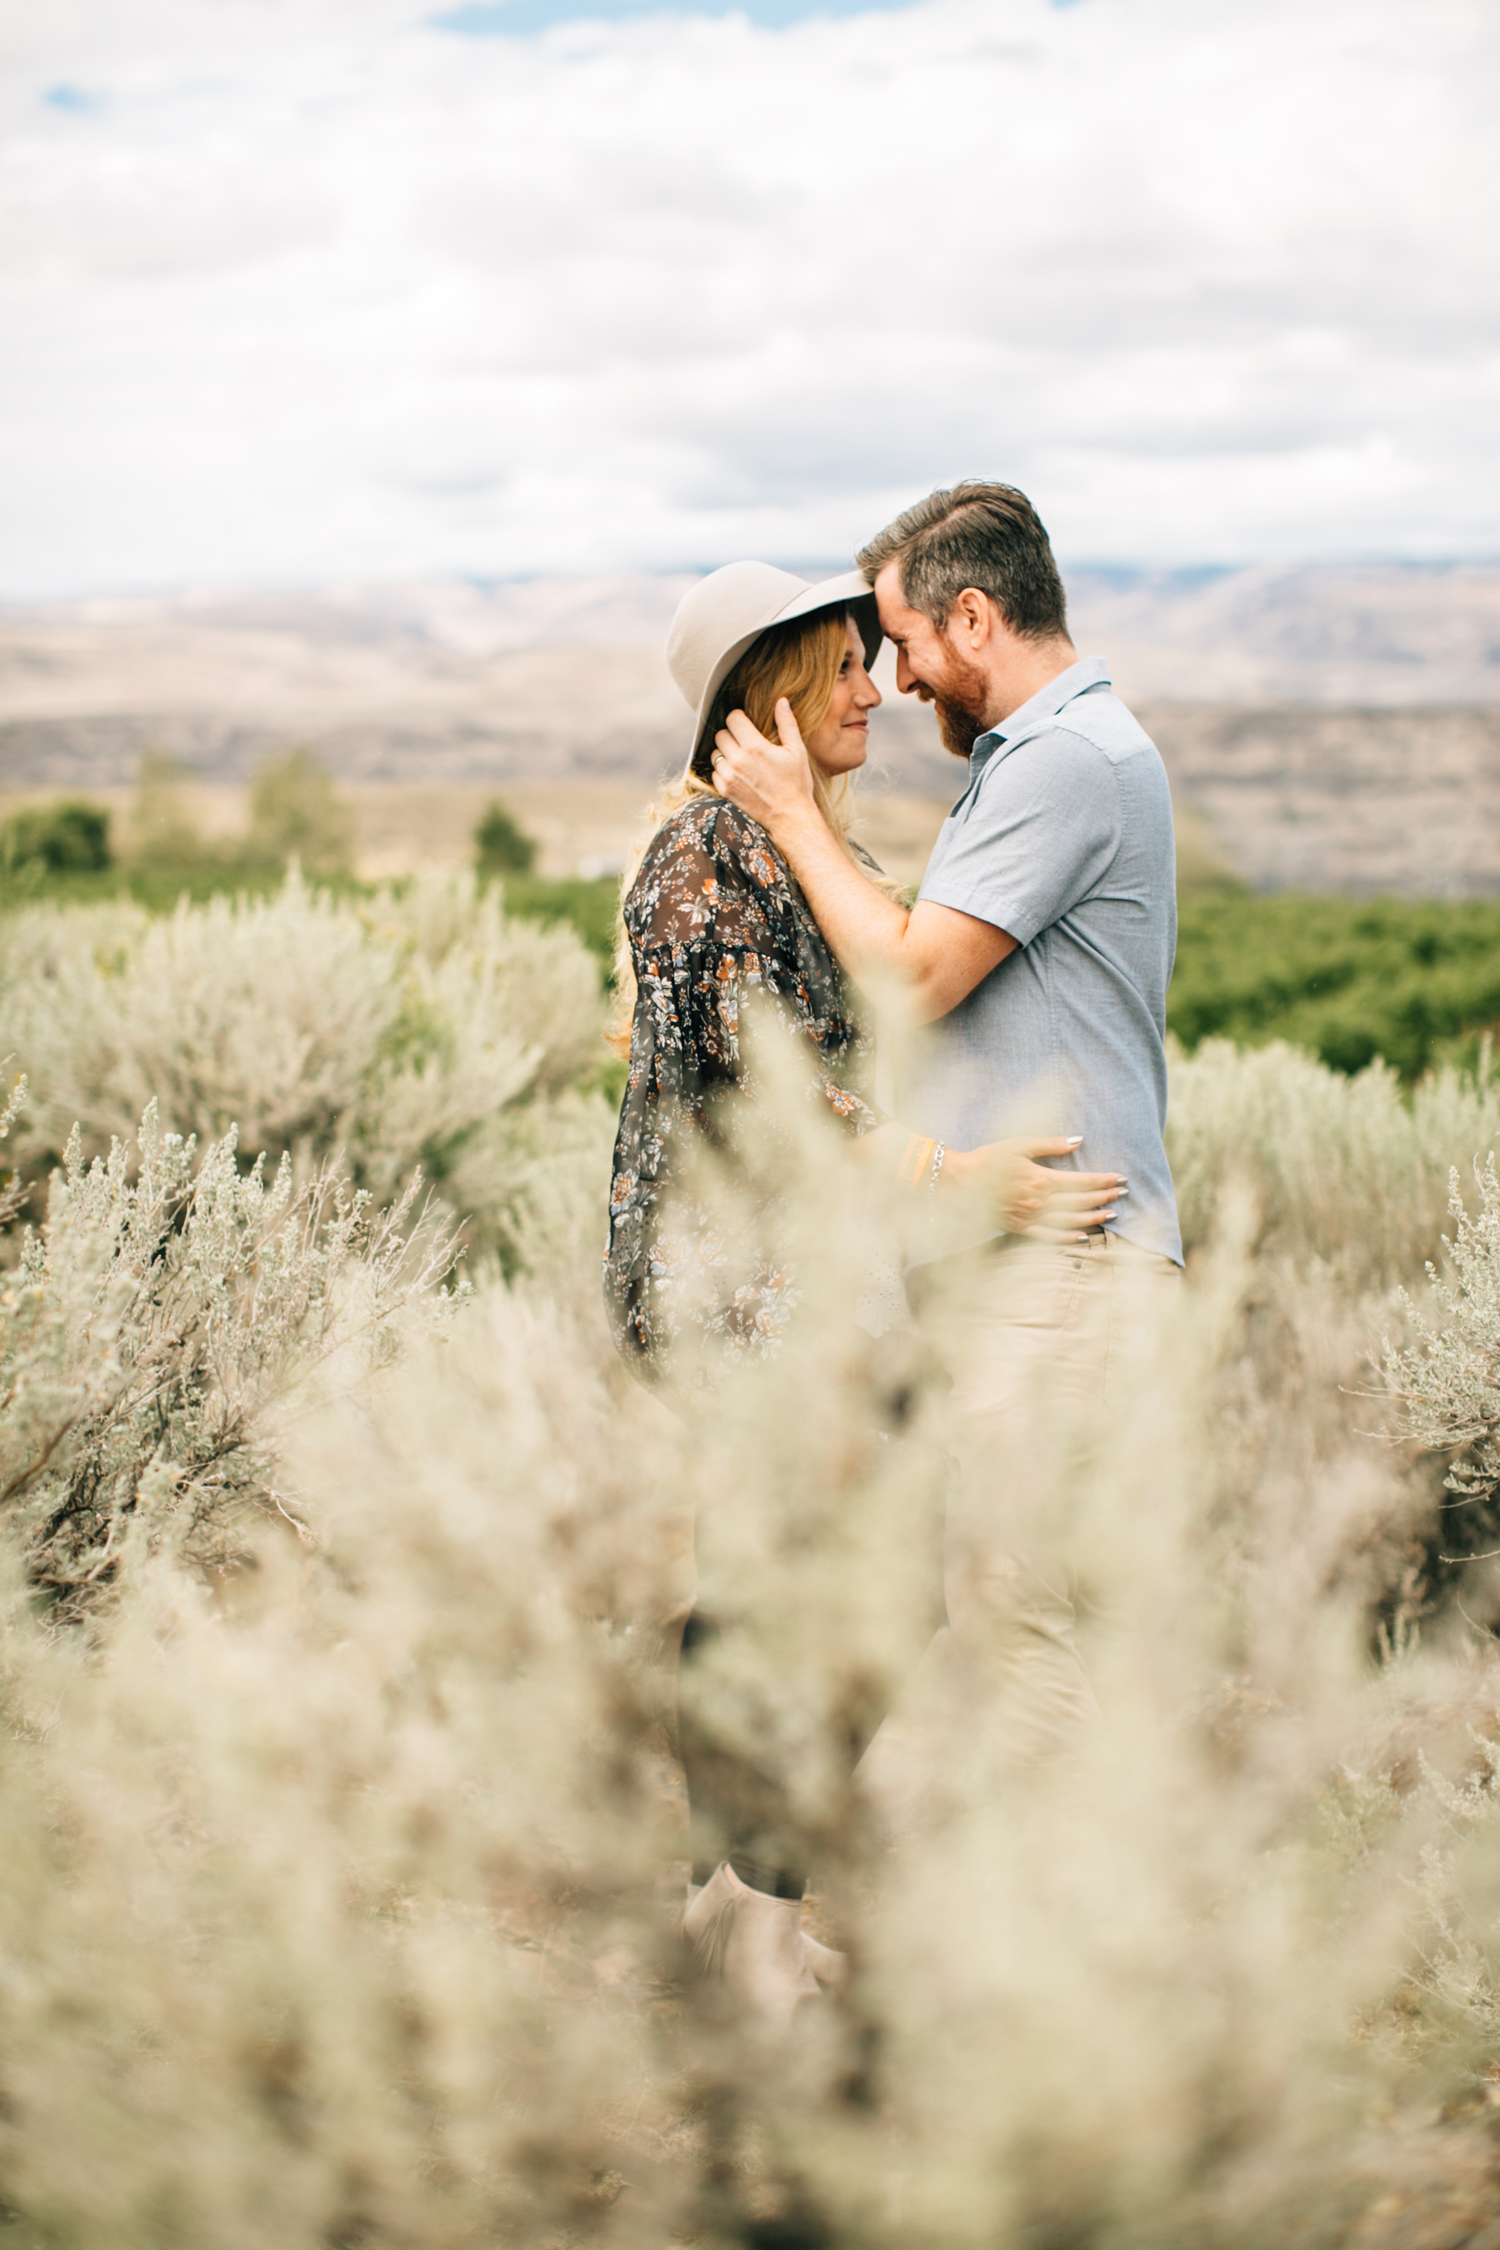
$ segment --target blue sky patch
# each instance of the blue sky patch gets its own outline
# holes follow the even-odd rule
[[[433,27],[466,36],[526,36],[569,21],[617,21],[635,17],[670,15],[724,16],[735,12],[764,28],[784,28],[809,19],[849,17],[913,5],[915,0],[471,0],[428,18]]]
[[[47,88],[42,95],[42,100],[47,106],[72,114],[85,114],[93,112],[100,106],[97,98],[76,85],[68,83],[60,83]]]
[[[613,21],[661,15],[722,17],[737,12],[763,28],[783,28],[812,19],[846,18],[918,5],[920,0],[461,0],[461,4],[428,17],[433,28],[470,37],[527,36],[570,21]],[[1081,0],[1047,0],[1054,10],[1079,5]]]

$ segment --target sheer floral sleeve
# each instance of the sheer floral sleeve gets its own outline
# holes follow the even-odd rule
[[[656,833],[625,903],[624,920],[637,982],[629,1074],[615,1150],[605,1287],[612,1324],[621,1349],[643,1372],[653,1372],[673,1344],[692,1343],[729,1357],[775,1348],[796,1300],[795,1273],[774,1244],[774,1226],[726,1227],[725,1214],[708,1209],[691,1179],[694,1151],[724,1143],[725,1098],[738,1102],[755,1091],[754,1057],[763,1038],[779,1039],[801,1064],[800,1082],[840,1130],[856,1136],[883,1122],[864,1094],[871,1045],[853,1013],[846,984],[784,863],[759,825],[722,798],[701,798],[682,806]]]

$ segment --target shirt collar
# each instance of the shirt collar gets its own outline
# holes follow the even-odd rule
[[[1068,703],[1097,684],[1111,685],[1110,669],[1102,659],[1086,657],[1064,670],[997,726],[976,739],[970,754],[970,775],[975,775],[1003,743],[1013,743],[1036,730],[1040,724],[1057,717]]]

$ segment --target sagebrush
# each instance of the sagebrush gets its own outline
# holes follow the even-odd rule
[[[1067,1437],[1039,1398],[1036,1442],[1091,1555],[1085,1640],[1104,1716],[1077,1756],[1015,1801],[984,1786],[985,1703],[964,1710],[960,1761],[916,1663],[933,1622],[921,1553],[944,1487],[941,1375],[922,1327],[855,1320],[880,1214],[810,1123],[785,1188],[804,1247],[802,1341],[693,1413],[635,1386],[611,1352],[597,1290],[609,1118],[588,1087],[598,979],[572,942],[518,935],[468,890],[431,890],[362,920],[293,890],[274,906],[179,920],[156,945],[138,922],[38,925],[7,955],[76,999],[77,1048],[35,1010],[4,1036],[32,1081],[11,1129],[34,1167],[81,1134],[9,1275],[0,1457],[20,1468],[1,1544],[8,1854],[0,1886],[0,2172],[17,2242],[90,2246],[780,2245],[852,2250],[1454,2245],[1500,2211],[1488,2095],[1500,2062],[1500,1900],[1495,1896],[1500,1591],[1482,1541],[1450,1565],[1453,1504],[1489,1490],[1500,1269],[1497,1091],[1484,1079],[1341,1078],[1291,1049],[1174,1058],[1172,1136],[1192,1261],[1181,1307],[1131,1324],[1115,1401]],[[814,1793],[825,1730],[875,1685],[898,1703],[853,1792],[826,1819],[815,1912],[854,1957],[854,1979],[789,2049],[728,2019],[674,1941],[686,1828],[671,1747],[671,1637],[694,1587],[694,1525],[706,1566],[783,1586],[797,1694],[726,1682],[722,1724],[805,1731],[798,1785]],[[442,1187],[512,1258],[457,1300],[399,1198],[424,1073],[462,1140],[467,1056],[540,1055],[500,1105],[577,1124],[543,1153],[518,1131]],[[337,1002],[304,1020],[324,1092],[299,1108],[266,1001],[234,965],[263,939],[276,1008],[319,981]],[[393,990],[467,1031],[393,1044]],[[114,977],[129,1038],[107,1047],[101,990]],[[222,1013],[187,954],[212,938]],[[160,1124],[125,1108],[159,1067]],[[57,1515],[76,1483],[108,1504]]]
[[[318,893],[294,875],[274,898],[219,897],[160,918],[123,902],[86,908],[31,907],[0,918],[0,1045],[30,1077],[34,1096],[12,1140],[18,1162],[42,1174],[60,1155],[76,1122],[88,1156],[130,1136],[153,1101],[165,1129],[216,1141],[234,1127],[244,1160],[289,1153],[300,1168],[341,1152],[355,1184],[388,1202],[416,1168],[486,1245],[508,1249],[529,1182],[554,1149],[595,1141],[606,1126],[586,1088],[597,1061],[602,1002],[594,960],[569,930],[507,919],[501,892],[481,893],[471,880],[427,881],[361,902]]]

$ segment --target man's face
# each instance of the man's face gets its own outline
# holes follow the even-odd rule
[[[985,669],[957,648],[947,631],[936,628],[923,613],[908,606],[901,589],[898,563],[890,563],[879,572],[874,585],[882,628],[897,650],[897,688],[935,705],[941,739],[951,754],[967,759],[975,741],[985,730],[993,686]]]

